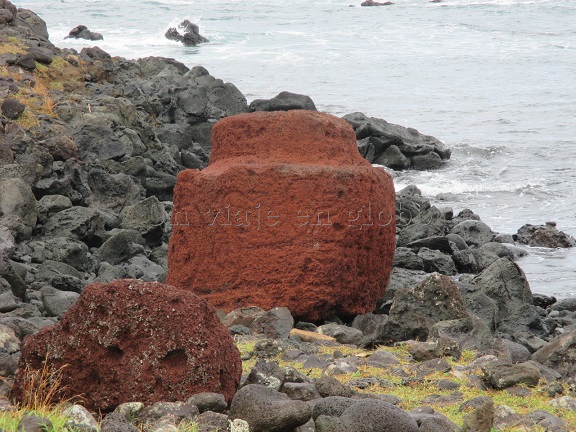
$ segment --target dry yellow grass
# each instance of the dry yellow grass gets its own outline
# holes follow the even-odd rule
[[[77,399],[81,401],[80,397],[63,401],[58,397],[58,393],[66,388],[62,384],[62,378],[65,368],[55,369],[50,366],[45,360],[41,369],[35,370],[28,367],[24,370],[22,384],[22,399],[17,405],[15,411],[4,412],[0,413],[0,429],[8,431],[17,431],[18,422],[26,415],[33,414],[49,419],[53,425],[53,431],[67,431],[66,424],[68,418],[62,414],[62,409],[63,405],[69,402],[73,402]]]
[[[15,54],[23,54],[26,52],[25,47],[22,42],[18,39],[14,37],[8,37],[0,39],[0,54],[6,54],[10,53]]]
[[[67,388],[62,383],[62,377],[66,366],[56,369],[50,366],[46,358],[40,370],[31,369],[28,365],[23,372],[22,387],[22,399],[19,403],[19,408],[26,410],[39,411],[53,408],[61,403],[58,397],[59,393]]]
[[[407,346],[400,344],[393,347],[382,347],[378,349],[392,353],[399,361],[398,365],[388,368],[379,368],[363,365],[359,366],[357,372],[335,376],[340,382],[347,383],[358,378],[376,377],[388,381],[394,385],[390,388],[377,386],[372,386],[358,391],[363,393],[386,394],[396,396],[402,400],[401,407],[405,410],[409,410],[425,405],[430,406],[447,417],[458,425],[462,425],[464,416],[468,413],[459,409],[462,402],[480,396],[486,396],[491,397],[495,404],[508,406],[518,414],[526,414],[536,410],[544,410],[569,422],[576,429],[576,412],[560,408],[551,407],[549,403],[551,399],[542,389],[545,384],[541,382],[537,387],[530,389],[532,393],[529,397],[525,397],[514,395],[506,391],[492,390],[483,391],[476,388],[467,386],[467,373],[433,373],[420,380],[417,384],[403,385],[405,378],[416,378],[416,372],[410,357]],[[428,399],[424,405],[422,401],[430,395],[449,396],[453,391],[438,389],[437,384],[440,379],[447,379],[460,385],[458,391],[463,395],[454,403],[444,403],[441,398],[437,403]],[[333,355],[335,351],[339,351],[339,355],[365,357],[371,352],[364,350],[342,346],[331,347],[321,346],[318,353],[329,356]],[[322,375],[322,369],[305,369],[301,363],[287,361],[275,359],[281,367],[291,366],[314,379]],[[454,367],[460,368],[467,366],[477,357],[473,351],[463,351],[461,359],[457,360],[448,357],[444,359]],[[246,355],[254,350],[255,342],[243,342],[237,344],[242,354]],[[254,366],[256,362],[255,357],[243,362],[243,372],[248,373]],[[528,432],[526,428],[513,428],[501,429],[502,432]],[[401,377],[392,370],[396,368],[401,368],[407,376]],[[533,427],[529,432],[540,432],[543,428]]]
[[[25,71],[21,68],[16,66],[0,66],[0,77],[10,78],[19,84],[20,88],[17,94],[12,96],[21,101],[26,107],[24,113],[17,119],[17,123],[24,129],[29,130],[39,125],[38,116],[42,115],[56,118],[54,97],[59,92],[70,92],[84,87],[84,80],[86,63],[75,59],[78,66],[74,66],[64,58],[55,56],[51,65],[45,65],[37,62],[35,70],[31,72]],[[18,38],[8,37],[0,40],[0,54],[11,53],[15,55],[27,53],[27,48]]]

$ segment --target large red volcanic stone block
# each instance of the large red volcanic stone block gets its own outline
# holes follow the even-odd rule
[[[257,305],[267,310],[279,306],[288,307],[296,319],[317,321],[336,313],[344,317],[372,311],[383,295],[390,276],[395,245],[395,195],[391,177],[382,170],[371,166],[358,152],[353,129],[343,120],[327,114],[308,111],[242,113],[222,120],[213,126],[211,162],[205,170],[185,170],[179,174],[174,192],[173,229],[170,241],[168,283],[201,295],[213,305],[226,311],[249,305]]]
[[[167,285],[133,280],[121,280],[108,284],[94,284],[86,287],[77,302],[65,313],[60,322],[26,338],[22,349],[14,384],[14,396],[21,401],[23,394],[23,373],[26,366],[38,371],[45,363],[56,370],[64,366],[62,383],[65,388],[58,396],[63,399],[80,395],[84,398],[83,405],[92,410],[109,412],[122,402],[140,401],[148,405],[160,401],[182,401],[199,392],[221,392],[229,403],[238,388],[242,371],[239,351],[213,308],[204,300],[193,294]]]

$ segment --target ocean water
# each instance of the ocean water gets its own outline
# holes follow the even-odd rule
[[[525,223],[540,224],[554,219],[560,229],[576,237],[576,4],[573,0],[445,0],[437,4],[424,0],[396,0],[393,6],[367,8],[358,6],[362,0],[106,0],[12,0],[17,6],[32,9],[47,22],[51,40],[56,46],[80,49],[95,42],[65,39],[70,29],[81,23],[105,36],[96,44],[111,54],[132,59],[152,55],[176,58],[190,67],[203,64],[212,75],[235,84],[250,101],[257,98],[269,98],[284,90],[310,95],[319,109],[338,115],[359,111],[436,136],[453,149],[452,159],[443,169],[431,172],[403,172],[395,178],[396,189],[415,183],[437,206],[451,206],[457,211],[470,207],[497,232],[513,233]],[[576,296],[576,249],[560,250],[529,248],[530,255],[519,262],[529,279],[533,291],[563,297]],[[164,31],[185,19],[197,23],[210,42],[194,48],[164,39]]]

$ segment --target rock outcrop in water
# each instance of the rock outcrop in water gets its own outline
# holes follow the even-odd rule
[[[253,112],[258,111],[275,111],[304,110],[317,111],[315,104],[309,96],[283,91],[276,96],[270,99],[257,99],[251,102],[249,106],[249,111]]]
[[[389,1],[383,2],[379,2],[372,0],[366,0],[361,3],[361,6],[371,7],[372,6],[386,6],[394,4],[393,2]]]
[[[440,168],[451,157],[451,151],[439,140],[431,136],[420,134],[415,128],[406,128],[399,125],[389,123],[382,119],[368,117],[362,113],[356,112],[342,117],[352,125],[355,131],[360,153],[370,162],[398,170],[410,169],[425,170]]]
[[[178,28],[184,31],[183,35],[179,33],[177,29],[173,27],[170,28],[166,31],[165,36],[167,39],[176,41],[181,43],[186,46],[195,46],[201,43],[209,42],[209,40],[200,34],[198,25],[192,23],[188,20],[183,20],[178,26]]]
[[[80,39],[84,39],[94,41],[99,40],[103,40],[102,34],[95,32],[90,31],[85,25],[79,25],[71,30],[65,39],[71,38]]]
[[[168,283],[201,295],[216,307],[228,311],[240,307],[254,305],[267,309],[277,306],[288,307],[296,318],[317,321],[334,314],[349,316],[370,311],[382,296],[390,274],[395,241],[394,191],[391,179],[384,171],[372,167],[357,153],[353,129],[345,122],[330,115],[300,110],[285,112],[244,114],[222,120],[213,127],[211,164],[202,171],[191,170],[180,173],[176,184],[172,222],[173,230],[170,242]]]
[[[521,227],[514,236],[515,240],[520,243],[538,247],[553,248],[568,248],[576,246],[576,239],[573,237],[557,229],[555,222],[548,222],[544,225],[536,225],[526,224]]]

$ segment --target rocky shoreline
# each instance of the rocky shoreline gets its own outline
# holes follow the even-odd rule
[[[469,403],[470,422],[491,419],[497,431],[523,424],[526,430],[574,430],[576,355],[576,301],[533,294],[523,272],[514,262],[527,251],[522,245],[571,248],[576,242],[551,224],[522,227],[515,235],[495,233],[470,209],[454,214],[452,209],[434,207],[414,185],[396,193],[397,241],[391,283],[375,311],[345,323],[336,315],[326,322],[294,323],[288,310],[242,309],[221,317],[231,334],[251,348],[243,351],[246,370],[242,386],[229,407],[217,394],[194,395],[186,403],[160,402],[152,406],[122,405],[98,426],[89,414],[71,430],[135,430],[128,418],[151,424],[146,430],[173,430],[182,419],[195,420],[203,430],[297,431],[421,431],[490,430],[470,423],[456,424],[427,405],[438,402],[432,399],[409,412],[399,409],[408,401],[369,393],[387,388],[374,376],[361,377],[349,386],[341,383],[348,374],[362,375],[367,364],[381,374],[392,367],[401,379],[391,386],[418,387],[430,383],[429,373],[450,373],[478,390],[536,387],[553,401],[551,412],[513,413],[487,399]],[[87,284],[129,278],[164,282],[166,275],[173,191],[177,173],[186,168],[204,168],[209,163],[211,127],[220,118],[245,112],[299,109],[315,110],[314,102],[307,96],[284,92],[271,99],[249,102],[233,84],[221,82],[200,65],[191,69],[172,59],[150,57],[134,61],[113,57],[96,47],[81,50],[59,49],[50,43],[45,24],[36,14],[0,0],[0,96],[2,103],[0,142],[0,371],[4,378],[2,410],[14,409],[8,398],[24,337],[58,321],[80,296]],[[368,161],[395,169],[436,169],[446,164],[451,150],[435,138],[357,112],[343,117],[354,128],[360,153]],[[445,358],[462,358],[462,351],[476,353],[465,365],[450,365]],[[402,346],[401,354],[377,347]],[[317,370],[319,377],[309,377],[301,370]],[[452,403],[466,403],[464,394]],[[292,365],[279,367],[274,360]]]

